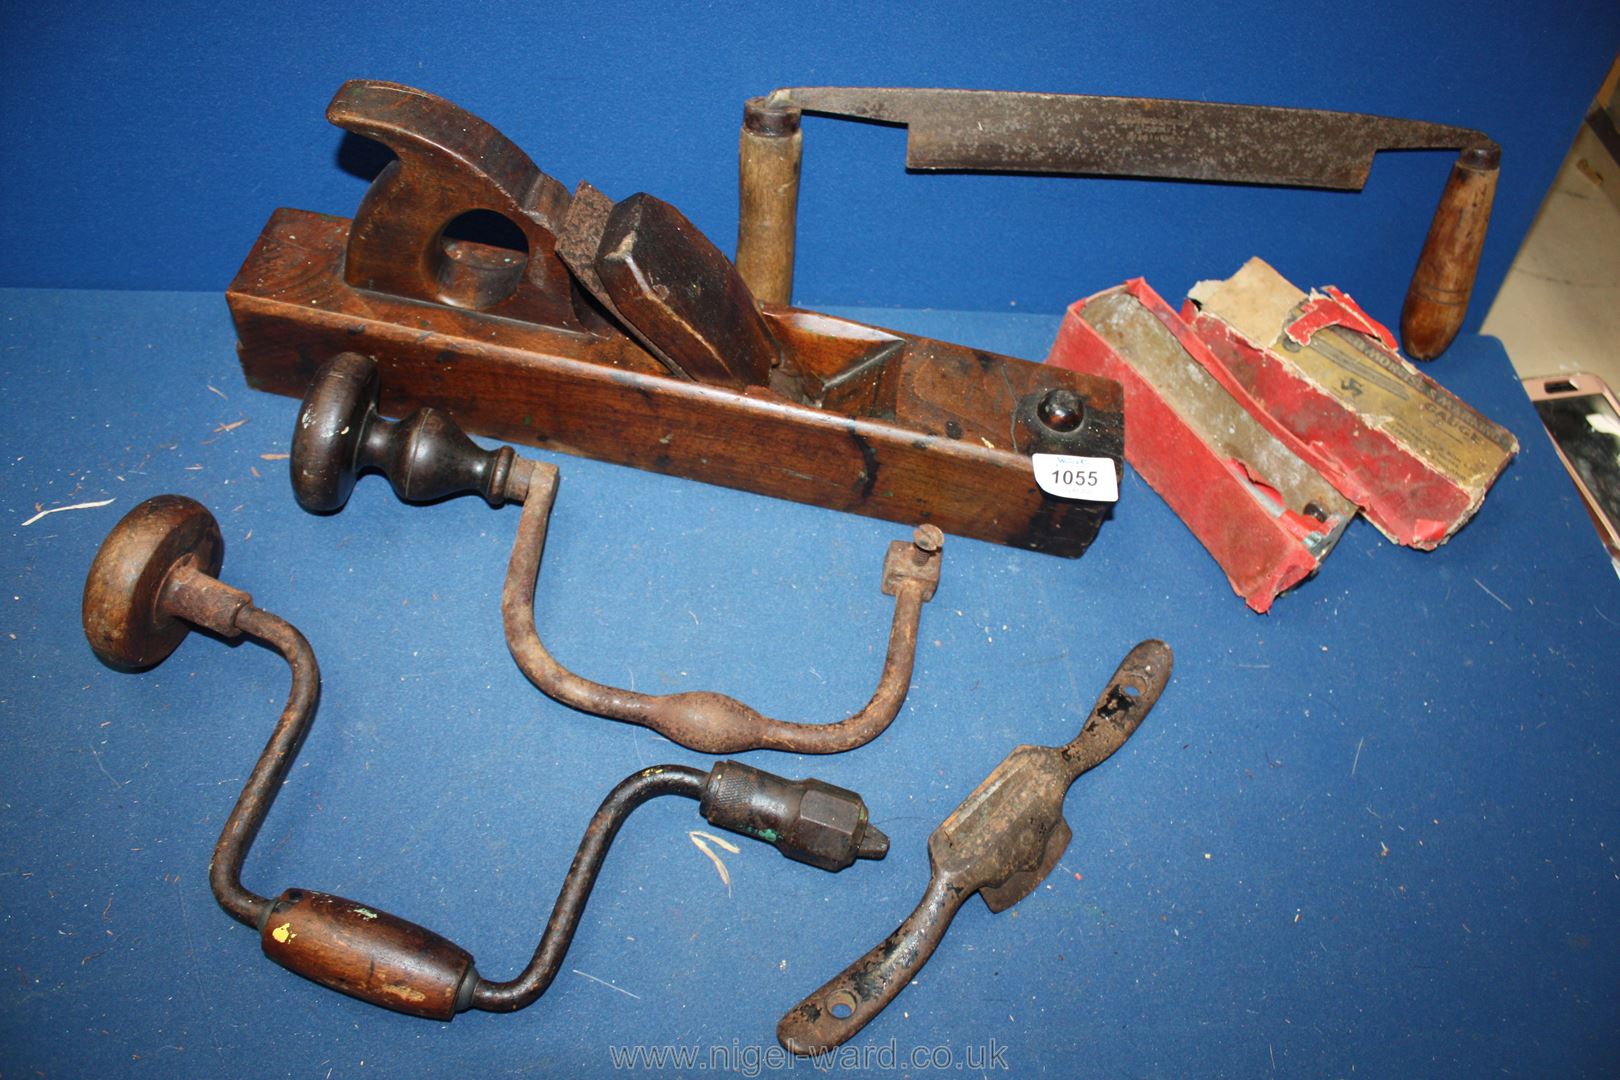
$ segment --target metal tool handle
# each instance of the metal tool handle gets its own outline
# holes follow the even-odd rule
[[[934,525],[918,526],[911,542],[892,541],[884,564],[883,591],[896,597],[882,673],[870,699],[862,709],[838,722],[813,724],[776,720],[727,695],[705,690],[656,696],[599,683],[569,670],[551,654],[538,634],[533,601],[558,481],[558,470],[547,463],[534,463],[525,480],[528,489],[502,592],[503,625],[513,658],[529,680],[550,697],[582,711],[643,726],[699,753],[720,754],[756,749],[819,754],[838,753],[862,746],[882,733],[895,718],[907,694],[914,665],[921,608],[933,596],[939,580],[943,536]]]
[[[1485,239],[1500,169],[1500,149],[1495,143],[1462,151],[1450,174],[1418,260],[1403,307],[1400,326],[1405,352],[1415,359],[1430,360],[1444,351],[1456,337],[1465,317]]]
[[[890,936],[794,1007],[778,1022],[777,1037],[784,1048],[797,1055],[822,1053],[847,1041],[860,1031],[892,1001],[926,963],[944,935],[960,906],[973,891],[952,883],[936,872],[916,909]]]
[[[245,925],[257,925],[271,901],[242,886],[240,869],[309,729],[319,692],[320,676],[314,653],[300,632],[284,620],[253,605],[251,596],[216,579],[225,552],[217,522],[203,506],[181,495],[159,495],[136,506],[109,533],[92,563],[84,588],[83,627],[92,648],[104,662],[127,671],[155,666],[168,657],[193,627],[201,626],[230,640],[246,634],[282,654],[289,666],[293,681],[282,713],[223,827],[210,864],[210,885],[222,908]]]
[[[1168,685],[1173,667],[1173,655],[1169,645],[1157,639],[1147,639],[1134,646],[1117,668],[1077,736],[1060,750],[1072,778],[1076,778],[1110,756],[1135,732]]]
[[[1031,894],[1057,864],[1072,835],[1061,813],[1064,795],[1075,778],[1116,751],[1134,732],[1161,695],[1171,675],[1171,651],[1162,641],[1146,640],[1133,648],[1111,678],[1078,736],[1064,747],[1019,746],[978,785],[929,838],[932,877],[921,904],[891,936],[786,1013],[776,1029],[782,1045],[795,1054],[819,1054],[852,1038],[904,989],[929,959],[964,899],[979,891],[992,912],[1001,912]]]

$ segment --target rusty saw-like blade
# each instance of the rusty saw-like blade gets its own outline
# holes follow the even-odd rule
[[[814,113],[907,126],[907,166],[912,169],[1051,173],[1181,179],[1360,190],[1378,150],[1492,148],[1496,145],[1480,131],[1437,123],[1344,112],[1161,99],[953,89],[825,87],[796,87],[774,90],[767,104]]]

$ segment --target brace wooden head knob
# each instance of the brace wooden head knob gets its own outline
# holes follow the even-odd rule
[[[452,419],[434,408],[419,408],[399,423],[387,420],[378,413],[379,375],[374,361],[356,353],[342,353],[319,369],[300,409],[290,454],[292,484],[298,503],[309,511],[328,512],[340,509],[348,499],[359,473],[372,468],[385,474],[400,498],[414,502],[430,501],[461,492],[476,491],[495,507],[506,501],[515,454],[508,446],[488,452],[475,445]]]
[[[218,524],[208,510],[194,500],[178,495],[159,495],[136,506],[109,533],[93,561],[84,587],[82,617],[86,637],[99,659],[113,667],[133,670],[155,666],[174,651],[192,628],[173,602],[177,577],[204,575],[211,580],[222,564],[224,545]]]
[[[360,450],[369,424],[376,418],[379,378],[374,362],[355,353],[343,353],[320,367],[303,401],[293,437],[290,456],[291,477],[297,502],[308,511],[323,512],[339,510],[347,501],[356,480]]]

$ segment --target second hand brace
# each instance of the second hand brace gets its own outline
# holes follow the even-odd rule
[[[939,580],[943,536],[931,524],[918,527],[911,542],[892,541],[883,568],[882,591],[895,597],[894,616],[882,675],[870,702],[856,714],[834,724],[801,724],[772,719],[727,695],[705,691],[652,695],[605,685],[580,676],[559,663],[541,642],[534,619],[534,593],[560,473],[554,465],[518,457],[510,447],[483,452],[445,414],[427,407],[396,423],[377,414],[379,378],[374,361],[353,352],[335,357],[320,369],[301,408],[293,437],[290,463],[295,494],[301,506],[316,513],[334,511],[345,505],[360,470],[382,470],[403,500],[421,503],[464,491],[478,491],[492,506],[521,501],[523,507],[501,600],[505,634],[515,661],[530,681],[552,698],[582,711],[647,727],[692,750],[713,754],[769,749],[801,753],[836,753],[863,745],[885,730],[905,700],[914,663],[921,606],[933,597]]]

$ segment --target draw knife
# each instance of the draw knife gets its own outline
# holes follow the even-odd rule
[[[954,89],[827,87],[794,87],[746,102],[740,152],[741,198],[737,265],[762,301],[787,303],[791,288],[802,112],[906,126],[908,169],[1044,173],[1176,179],[1359,190],[1364,186],[1376,151],[1399,149],[1460,149],[1411,281],[1402,315],[1402,336],[1410,355],[1427,360],[1445,350],[1460,328],[1477,268],[1499,173],[1500,147],[1482,133],[1465,127],[1356,113],[1178,100]]]
[[[1074,780],[1116,752],[1135,731],[1167,685],[1172,670],[1172,650],[1160,640],[1147,640],[1135,646],[1121,663],[1076,738],[1063,747],[1020,746],[1013,750],[928,838],[931,877],[921,902],[893,934],[789,1011],[776,1027],[779,1041],[792,1054],[819,1054],[849,1040],[879,1014],[919,972],[940,942],[960,906],[977,892],[992,912],[1004,911],[1033,892],[1060,860],[1073,835],[1063,816],[1064,797]]]

